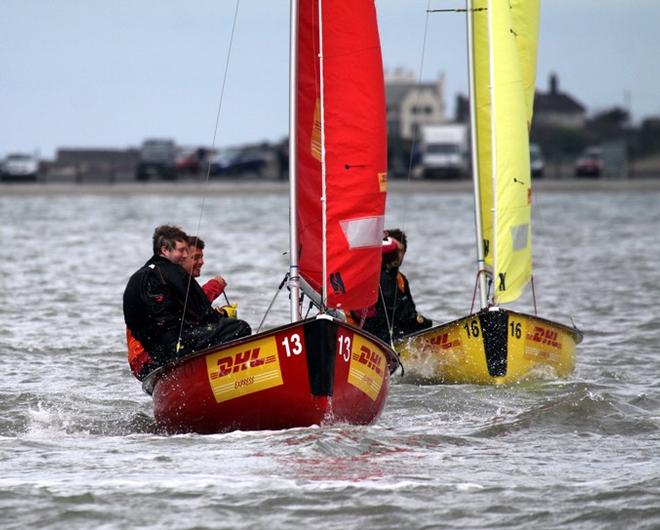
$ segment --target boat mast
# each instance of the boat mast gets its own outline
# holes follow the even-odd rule
[[[482,309],[488,306],[487,293],[487,280],[485,272],[485,263],[481,207],[479,159],[477,148],[476,90],[475,81],[474,46],[473,11],[473,0],[466,0],[467,39],[468,43],[468,83],[469,89],[471,156],[474,197],[475,226],[477,253],[477,262],[480,297],[480,305]]]
[[[493,40],[493,23],[492,0],[488,0],[488,40],[489,62],[489,85],[491,140],[491,174],[492,182],[493,216],[492,222],[493,230],[492,237],[493,267],[493,275],[497,274],[497,179],[497,160],[496,121],[495,82],[495,64]],[[496,302],[494,294],[492,299]],[[496,282],[497,278],[492,278]],[[494,288],[494,293],[496,292],[496,288]]]
[[[322,223],[322,304],[321,311],[324,312],[327,305],[327,232],[327,207],[326,174],[327,169],[326,160],[325,129],[324,112],[324,67],[323,44],[323,5],[322,0],[318,0],[319,51],[319,82],[320,130],[321,154],[321,180],[322,192],[321,201]]]
[[[289,172],[290,214],[289,222],[290,228],[290,247],[289,252],[290,258],[289,279],[288,283],[290,294],[290,317],[292,322],[300,321],[300,303],[299,264],[297,226],[297,110],[297,68],[298,34],[298,0],[290,0],[290,26],[289,65]]]

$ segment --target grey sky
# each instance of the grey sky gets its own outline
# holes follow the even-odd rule
[[[173,137],[181,144],[211,144],[235,4],[233,0],[0,0],[0,156],[15,150],[39,150],[43,156],[52,157],[57,147],[125,147],[139,145],[146,136]],[[630,105],[635,119],[660,114],[660,3],[656,0],[543,0],[537,85],[545,91],[550,71],[558,72],[561,88],[572,94],[592,112],[616,105]],[[287,134],[288,0],[241,0],[216,146],[278,139]],[[377,0],[385,69],[403,67],[419,73],[427,0]],[[431,14],[422,75],[427,81],[445,72],[448,109],[453,109],[456,92],[466,90],[464,16],[456,14]],[[463,0],[431,0],[431,8],[462,6]]]

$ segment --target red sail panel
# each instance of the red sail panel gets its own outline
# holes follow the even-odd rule
[[[297,212],[300,272],[304,279],[320,293],[323,281],[323,263],[322,138],[325,144],[327,278],[327,305],[332,308],[355,309],[366,307],[377,301],[381,257],[380,248],[382,237],[387,181],[387,146],[384,79],[374,0],[323,0],[322,5],[323,61],[319,59],[320,48],[318,16],[319,0],[299,0],[297,115]],[[322,68],[324,97],[320,98]],[[321,103],[325,122],[321,123]]]

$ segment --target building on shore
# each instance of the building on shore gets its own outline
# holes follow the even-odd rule
[[[413,140],[421,125],[446,122],[446,110],[444,98],[444,75],[440,75],[435,83],[425,82],[418,82],[413,73],[398,69],[386,77],[386,95],[388,136],[408,140]]]
[[[134,171],[139,159],[139,149],[135,148],[122,149],[106,148],[62,148],[57,150],[55,160],[44,163],[43,179],[48,181],[101,182],[129,181],[134,179]]]
[[[579,101],[569,94],[559,90],[559,77],[554,73],[549,76],[549,88],[548,92],[536,91],[534,103],[534,127],[553,127],[567,129],[580,129],[584,128],[587,122],[586,109]]]

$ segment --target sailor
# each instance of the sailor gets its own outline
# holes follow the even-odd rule
[[[199,278],[201,274],[201,268],[204,264],[204,254],[205,242],[197,236],[188,236],[189,250],[189,255],[183,266],[188,273],[194,278]],[[202,289],[210,302],[213,303],[220,295],[224,293],[228,282],[221,276],[217,275],[206,282],[202,287]],[[218,306],[213,308],[222,316],[232,318],[236,318],[237,314],[237,308],[236,304],[230,304],[225,294],[227,301],[227,305]]]
[[[130,278],[124,293],[124,315],[127,328],[127,338],[129,346],[129,363],[133,372],[140,380],[155,368],[191,352],[251,334],[250,326],[242,320],[226,318],[226,314],[221,314],[213,309],[207,295],[191,275],[195,273],[195,263],[190,257],[188,237],[179,227],[165,225],[156,228],[153,237],[154,256]],[[225,282],[216,277],[214,294],[217,298],[224,289]],[[197,268],[200,272],[203,258]]]
[[[389,343],[395,339],[414,332],[431,327],[432,321],[418,313],[411,293],[408,280],[404,274],[399,271],[407,249],[407,239],[405,233],[399,229],[391,229],[385,231],[382,249],[382,260],[378,301],[361,315],[353,315],[354,320],[363,322],[362,328]]]

